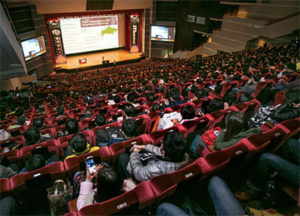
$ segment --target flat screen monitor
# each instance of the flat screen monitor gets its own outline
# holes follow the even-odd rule
[[[25,40],[21,42],[21,46],[23,51],[23,56],[24,54],[25,61],[28,61],[45,53],[46,53],[46,48],[44,38],[43,36],[38,36],[40,37],[37,37]]]
[[[153,26],[155,25],[151,26],[151,40],[156,41],[173,42],[174,42],[175,38],[175,27],[157,26]]]

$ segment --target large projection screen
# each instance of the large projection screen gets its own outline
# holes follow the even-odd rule
[[[94,16],[86,17],[64,18],[60,18],[60,24],[62,33],[63,43],[64,48],[66,55],[89,52],[94,51],[111,49],[119,47],[119,36],[118,19],[118,15],[111,15],[109,16]]]

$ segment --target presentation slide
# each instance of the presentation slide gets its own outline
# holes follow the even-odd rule
[[[174,42],[175,38],[175,29],[174,27],[156,26],[151,26],[151,40],[160,41]]]
[[[89,17],[67,18],[59,19],[61,28],[64,48],[66,55],[71,54],[81,53],[100,50],[110,49],[119,47],[118,19],[118,15],[113,15],[111,16],[97,16]]]
[[[26,61],[43,54],[47,51],[46,50],[44,39],[43,36],[39,36],[39,37],[26,40],[21,42],[21,44],[24,56]]]

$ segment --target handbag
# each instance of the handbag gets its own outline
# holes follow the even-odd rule
[[[73,188],[68,181],[67,185],[63,180],[59,179],[55,181],[53,186],[47,189],[49,205],[50,206],[51,216],[53,216],[62,215],[68,211],[67,204],[67,202],[71,200],[73,196]]]

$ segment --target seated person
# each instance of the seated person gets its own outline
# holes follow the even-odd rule
[[[235,197],[234,195],[228,186],[221,178],[217,176],[213,176],[209,181],[208,186],[209,197],[210,197],[213,203],[214,210],[215,214],[213,214],[218,216],[247,215],[276,215],[281,216],[275,209],[261,210],[257,209],[248,207],[244,208]],[[168,216],[177,215],[184,216],[195,215],[199,215],[198,212],[194,212],[196,209],[187,208],[186,211],[171,203],[166,202],[159,205],[156,212],[156,216]],[[202,208],[200,214],[204,216]],[[223,198],[226,197],[226,199]]]
[[[245,114],[241,112],[233,112],[226,116],[225,121],[225,129],[222,129],[220,134],[217,137],[215,141],[214,148],[215,150],[219,150],[230,147],[238,142],[243,138],[245,138],[253,134],[257,134],[262,132],[263,131],[259,128],[250,128],[249,130],[249,126]]]
[[[263,106],[260,107],[257,112],[253,115],[249,121],[250,126],[256,127],[260,127],[262,124],[267,123],[271,127],[283,121],[294,118],[299,117],[300,113],[299,112],[299,101],[300,103],[299,96],[299,88],[292,88],[294,89],[289,89],[286,93],[287,102],[285,103],[276,105],[276,106],[268,104],[268,103]]]
[[[281,150],[281,156],[269,153],[263,153],[260,157],[254,169],[249,172],[249,179],[244,190],[236,192],[235,195],[238,199],[243,201],[250,200],[259,196],[263,193],[266,182],[274,172],[285,180],[290,184],[298,188],[300,184],[300,153],[299,149],[300,139],[299,136],[297,139],[291,138],[284,144]]]
[[[69,144],[70,144],[65,151],[65,159],[71,158],[83,154],[98,150],[100,148],[96,146],[91,146],[87,141],[85,135],[81,134],[74,134],[70,140]]]
[[[132,107],[137,107],[141,105],[137,103],[134,103],[134,101],[137,97],[138,99],[138,97],[137,93],[133,91],[132,93],[131,91],[131,93],[127,95],[127,101],[132,105],[134,106]]]
[[[38,119],[34,119],[33,122],[33,126],[39,129],[40,130],[47,128],[49,128],[44,125],[44,119],[42,118],[36,118]]]
[[[26,141],[26,145],[32,145],[46,141],[50,139],[51,139],[51,137],[43,136],[41,136],[39,129],[35,127],[30,127],[32,128],[27,129],[25,133],[24,134],[25,139]]]
[[[194,139],[190,147],[191,154],[194,158],[198,158],[201,154],[199,153],[203,148],[207,148],[211,150],[219,150],[227,148],[239,142],[243,138],[245,138],[253,134],[257,134],[263,131],[259,128],[254,127],[249,129],[249,126],[245,114],[241,112],[233,112],[228,114],[225,118],[225,128],[218,127],[212,128],[214,129],[207,130],[201,135],[197,135]]]
[[[125,104],[123,110],[125,114],[124,119],[126,119],[131,118],[135,116],[135,109],[133,105],[128,103],[129,104]],[[122,119],[124,118],[120,119],[120,120],[124,120]]]
[[[30,158],[26,160],[25,165],[25,167],[18,173],[20,174],[32,171],[43,167],[46,166],[46,161],[44,157],[42,155],[38,154],[34,154],[34,155],[30,157]]]
[[[83,130],[88,130],[92,129],[96,127],[102,126],[106,124],[106,120],[104,116],[102,114],[98,114],[95,119],[93,119],[89,121],[88,122],[88,127]]]
[[[241,88],[242,93],[240,97],[240,102],[244,102],[248,101],[252,99],[252,94],[256,89],[257,83],[260,81],[261,77],[258,73],[254,74],[252,78],[249,79],[247,83],[243,86]]]
[[[92,109],[88,108],[84,111],[83,117],[82,115],[80,118],[80,120],[91,118],[93,117],[93,113]]]
[[[63,118],[61,117],[66,117],[66,115],[64,113],[64,108],[62,106],[58,106],[57,109],[56,119]]]
[[[77,202],[77,209],[79,210],[85,206],[104,201],[113,197],[120,195],[122,186],[122,181],[118,173],[114,171],[112,167],[108,166],[101,165],[97,165],[94,173],[90,173],[88,167],[86,170],[86,176],[85,181],[81,182],[80,187],[80,191],[79,196]],[[93,182],[97,183],[95,189],[93,188],[94,186]]]
[[[173,172],[185,166],[189,163],[189,158],[186,152],[186,140],[183,135],[176,132],[172,132],[165,135],[163,143],[160,147],[149,144],[145,145],[133,145],[130,151],[131,151],[130,156],[126,153],[120,155],[118,159],[118,167],[120,171],[126,179],[132,177],[139,182],[148,181],[152,178],[159,175]]]
[[[185,100],[181,100],[180,96],[179,89],[178,87],[173,87],[168,89],[168,98],[170,100],[166,102],[166,107],[170,107],[174,106],[179,105],[186,102]]]
[[[15,124],[10,125],[7,129],[8,130],[10,130],[21,127],[22,126],[25,124],[25,117],[23,116],[19,116],[21,117],[18,117]]]
[[[137,136],[137,126],[135,121],[131,119],[126,119],[123,123],[121,128],[119,127],[112,127],[107,129],[99,130],[97,131],[96,140],[97,146],[109,146],[115,143],[122,142],[133,138]]]
[[[70,119],[66,121],[65,126],[65,130],[58,132],[57,137],[58,138],[62,136],[65,136],[70,134],[74,134],[78,132],[79,132],[79,128],[78,121],[75,119]]]
[[[176,111],[174,112],[168,113],[164,113],[160,118],[158,123],[157,130],[163,130],[171,127],[179,123],[182,119],[182,117],[180,113]]]
[[[181,124],[188,121],[191,121],[196,119],[196,115],[195,110],[193,107],[194,106],[188,105],[187,105],[183,107],[181,111],[181,114],[182,118],[180,122],[178,123],[182,123]]]
[[[11,138],[11,134],[7,131],[0,127],[0,142],[6,140],[10,139]]]
[[[213,112],[222,110],[226,108],[227,108],[225,103],[222,100],[215,98],[214,99],[210,101],[207,107],[203,107],[204,110],[203,110],[205,114],[208,114]]]

